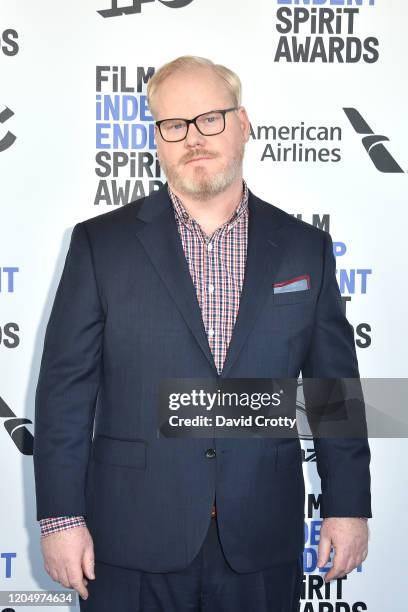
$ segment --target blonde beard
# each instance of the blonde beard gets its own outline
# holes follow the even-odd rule
[[[227,167],[213,175],[206,172],[201,178],[190,178],[183,176],[172,167],[167,167],[158,154],[159,161],[162,168],[171,187],[179,192],[196,200],[207,200],[225,191],[235,180],[242,173],[242,162],[244,154],[244,142],[237,156],[231,159]],[[200,168],[196,168],[197,172],[201,172]]]

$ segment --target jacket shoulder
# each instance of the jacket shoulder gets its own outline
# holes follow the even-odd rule
[[[130,222],[135,220],[142,205],[146,197],[142,197],[142,198],[120,206],[120,207],[94,216],[81,221],[80,223],[85,226],[86,229],[93,232],[110,228],[116,226],[125,226]]]
[[[258,197],[253,194],[252,195],[257,206],[264,216],[265,221],[275,226],[284,228],[287,232],[292,233],[292,232],[314,241],[321,241],[326,239],[328,232],[324,230],[314,226],[307,222],[297,218],[277,206]]]

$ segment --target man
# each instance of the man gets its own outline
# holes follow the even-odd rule
[[[161,611],[180,612],[184,610],[290,612],[298,609],[302,576],[304,489],[299,440],[217,438],[157,438],[157,392],[161,381],[168,378],[266,378],[299,377],[359,377],[352,329],[343,314],[336,276],[330,235],[308,225],[256,197],[243,181],[242,162],[251,127],[241,100],[240,80],[231,70],[202,58],[185,56],[162,67],[148,83],[148,100],[154,119],[158,156],[168,182],[157,192],[128,205],[76,225],[48,325],[36,397],[34,454],[38,519],[42,522],[44,566],[54,580],[81,593],[81,610]],[[346,575],[366,558],[368,533],[366,517],[370,517],[370,453],[367,440],[325,439],[315,439],[318,471],[322,482],[322,523],[318,566],[327,564],[332,544],[336,550],[327,580]]]

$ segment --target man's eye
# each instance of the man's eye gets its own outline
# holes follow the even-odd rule
[[[217,121],[219,117],[216,115],[210,115],[205,118],[205,122],[208,123],[213,123]]]
[[[176,131],[178,131],[184,127],[184,124],[182,123],[176,123],[168,126],[168,129]]]

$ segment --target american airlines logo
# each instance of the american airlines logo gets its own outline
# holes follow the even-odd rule
[[[343,108],[344,111],[355,131],[359,134],[363,135],[362,143],[374,165],[380,172],[389,173],[403,173],[404,171],[389,152],[383,143],[390,140],[386,136],[375,134],[358,111],[354,108]]]
[[[142,4],[154,2],[156,0],[134,0],[126,6],[118,6],[118,0],[111,0],[111,8],[97,11],[103,18],[120,16],[122,15],[137,14],[141,13],[142,8]],[[162,4],[170,8],[182,8],[190,4],[194,0],[157,0]]]
[[[8,434],[21,454],[28,455],[33,455],[33,436],[26,426],[28,424],[32,424],[32,421],[26,418],[18,418],[4,400],[0,396],[0,418],[5,419],[4,426]]]
[[[2,152],[9,148],[16,140],[16,136],[8,130],[3,137],[0,137],[0,152]],[[5,123],[8,120],[14,115],[13,111],[7,107],[5,107],[4,110],[0,111],[0,125]]]

